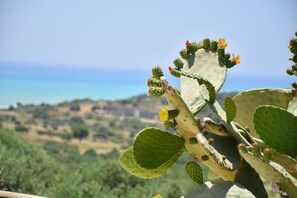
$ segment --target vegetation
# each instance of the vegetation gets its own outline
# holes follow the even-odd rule
[[[202,185],[191,197],[217,197],[218,190],[226,193],[222,196],[269,197],[272,190],[275,197],[285,196],[297,197],[297,146],[296,142],[297,136],[297,84],[293,82],[292,89],[256,89],[244,91],[232,97],[224,98],[223,109],[218,101],[217,93],[225,81],[227,70],[240,63],[240,57],[233,54],[231,58],[229,53],[224,52],[228,44],[223,38],[216,41],[211,41],[207,38],[200,42],[186,42],[186,48],[180,51],[180,55],[185,62],[178,58],[173,61],[175,68],[168,67],[171,74],[180,79],[180,91],[171,86],[165,77],[161,68],[157,66],[152,69],[152,75],[148,80],[149,94],[153,97],[158,98],[165,95],[169,107],[160,108],[159,118],[166,128],[172,128],[176,134],[154,127],[149,127],[140,131],[133,141],[133,145],[123,152],[119,159],[122,166],[127,172],[140,178],[149,179],[156,178],[167,172],[183,154],[186,149],[193,158],[185,167],[188,175],[194,183],[203,184],[205,175],[200,165],[204,164],[209,170],[208,176],[213,179],[213,187]],[[295,63],[286,73],[297,76],[297,37],[289,42],[289,49],[294,54],[291,60]],[[201,111],[206,105],[211,109],[216,117],[215,121],[208,117],[199,118]],[[203,187],[207,189],[201,194]],[[232,186],[233,192],[228,192]]]
[[[120,151],[132,144],[132,140],[140,129],[151,126],[165,129],[159,122],[153,118],[134,117],[133,115],[113,114],[115,108],[126,109],[130,112],[136,109],[140,109],[144,112],[154,110],[158,115],[158,110],[166,101],[165,96],[158,99],[149,97],[145,94],[128,99],[116,101],[105,101],[77,100],[54,105],[43,104],[39,105],[31,105],[19,104],[14,109],[6,110],[0,110],[0,121],[2,129],[0,129],[0,189],[51,197],[112,197],[153,197],[157,191],[167,197],[176,197],[184,194],[196,186],[186,176],[186,171],[182,168],[190,158],[187,154],[180,158],[172,170],[155,180],[142,180],[128,174],[121,168],[118,160]],[[69,106],[73,103],[80,105],[80,111],[71,111]],[[81,128],[84,135],[87,130],[88,136],[81,136]],[[76,129],[78,135],[73,135]],[[202,171],[208,171],[204,167]],[[209,111],[204,113],[209,115]]]
[[[174,174],[170,172],[157,180],[153,181],[148,180],[144,181],[128,174],[121,168],[118,162],[119,153],[115,151],[105,154],[98,155],[94,150],[88,150],[82,155],[79,154],[77,147],[65,144],[59,144],[55,142],[47,142],[44,146],[44,151],[42,148],[28,144],[24,139],[14,132],[10,130],[0,129],[0,182],[0,189],[17,192],[60,198],[70,198],[103,197],[109,198],[118,197],[129,197],[133,198],[144,197],[153,197],[155,191],[162,193],[168,197],[176,197],[177,193],[181,195],[186,191],[194,187],[186,178],[183,171],[181,171],[181,167],[188,156],[184,156],[176,165],[173,169]],[[183,190],[178,186],[183,185]]]
[[[89,133],[89,132],[86,126],[81,124],[76,124],[78,125],[73,125],[72,128],[73,137],[80,139],[80,140],[87,137]]]
[[[69,107],[70,111],[80,111],[80,107],[79,104],[75,103],[71,103],[73,104],[70,104],[70,109]]]

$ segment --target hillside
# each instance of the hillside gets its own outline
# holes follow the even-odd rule
[[[98,197],[114,198],[125,197],[152,197],[157,193],[161,193],[164,197],[173,198],[184,194],[196,186],[186,175],[184,166],[191,158],[186,152],[167,173],[154,180],[144,180],[136,178],[124,171],[118,162],[119,152],[116,150],[122,150],[130,146],[136,133],[145,127],[157,126],[163,128],[158,119],[158,113],[162,106],[166,105],[163,98],[155,99],[142,94],[125,100],[107,101],[103,100],[93,101],[88,99],[65,102],[55,105],[42,104],[38,105],[24,105],[20,104],[15,108],[11,107],[0,111],[0,190],[4,190],[53,197],[69,198]],[[213,116],[210,112],[206,110],[199,115]],[[228,94],[220,94],[217,98],[221,101]],[[88,133],[75,134],[76,129]],[[207,168],[202,168],[206,175]]]
[[[163,106],[167,106],[164,97],[157,99],[144,94],[121,100],[103,100],[95,101],[88,99],[77,100],[60,103],[56,105],[43,104],[37,105],[23,105],[19,103],[16,107],[9,107],[9,109],[0,110],[0,122],[2,127],[6,129],[11,129],[16,131],[28,141],[38,145],[45,145],[50,142],[54,142],[60,144],[70,144],[78,147],[80,153],[84,153],[88,150],[92,149],[99,153],[106,153],[115,149],[122,150],[130,145],[133,138],[142,128],[157,126],[163,128],[158,119],[158,113]],[[207,109],[203,111],[198,116],[204,116],[213,117],[213,114]],[[224,94],[218,94],[218,100],[222,102],[226,95],[233,97],[234,93]]]

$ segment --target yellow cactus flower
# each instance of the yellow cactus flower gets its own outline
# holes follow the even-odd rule
[[[169,117],[169,114],[167,109],[166,108],[162,108],[162,109],[159,113],[159,117],[161,121],[167,121]]]
[[[239,55],[238,55],[232,54],[232,59],[236,64],[240,64],[240,60],[241,62],[240,57]]]
[[[225,41],[225,39],[221,38],[218,40],[218,47],[221,48],[225,49],[228,45],[228,42]]]
[[[161,194],[158,194],[153,197],[155,198],[162,198]]]

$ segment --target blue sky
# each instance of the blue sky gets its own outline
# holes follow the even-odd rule
[[[4,64],[35,65],[40,68],[47,66],[72,68],[76,67],[104,69],[133,69],[146,72],[156,65],[167,68],[178,55],[179,50],[183,48],[186,40],[200,40],[206,37],[212,39],[225,38],[229,44],[226,51],[241,55],[241,64],[230,70],[228,76],[233,77],[252,77],[278,79],[288,78],[285,71],[292,64],[287,60],[291,55],[287,47],[288,42],[294,35],[297,25],[297,0],[260,0],[240,1],[236,0],[224,1],[217,0],[201,1],[159,1],[155,0],[147,1],[128,1],[68,0],[0,0],[0,71]]]

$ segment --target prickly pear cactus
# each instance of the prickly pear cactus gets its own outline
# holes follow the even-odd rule
[[[194,42],[186,41],[186,47],[180,51],[181,58],[176,58],[173,62],[176,67],[168,67],[171,74],[180,79],[180,92],[171,86],[165,77],[161,67],[157,66],[152,69],[152,75],[147,81],[150,96],[158,98],[164,95],[169,105],[161,109],[159,114],[160,120],[166,128],[175,128],[176,135],[157,128],[147,128],[143,130],[135,137],[133,145],[122,153],[119,160],[123,168],[131,174],[141,178],[148,179],[154,178],[166,173],[179,158],[186,149],[195,161],[188,162],[185,168],[187,175],[197,184],[203,184],[203,173],[199,164],[202,163],[207,166],[209,170],[208,178],[219,179],[229,182],[228,186],[242,187],[247,196],[268,197],[264,182],[275,182],[284,192],[291,197],[297,197],[297,143],[297,83],[292,83],[292,89],[274,88],[246,90],[238,94],[233,98],[226,97],[223,109],[216,99],[216,95],[225,81],[227,70],[240,63],[240,56],[224,52],[228,44],[224,39],[215,40],[205,39],[200,42]],[[289,49],[294,54],[292,60],[294,64],[291,69],[286,70],[288,74],[297,76],[296,54],[297,44],[297,39],[293,38],[289,44]],[[207,117],[200,119],[194,117],[207,104],[217,116],[218,123]],[[219,185],[220,182],[215,182],[216,188],[206,188],[210,193],[214,189],[226,188],[226,185]]]

